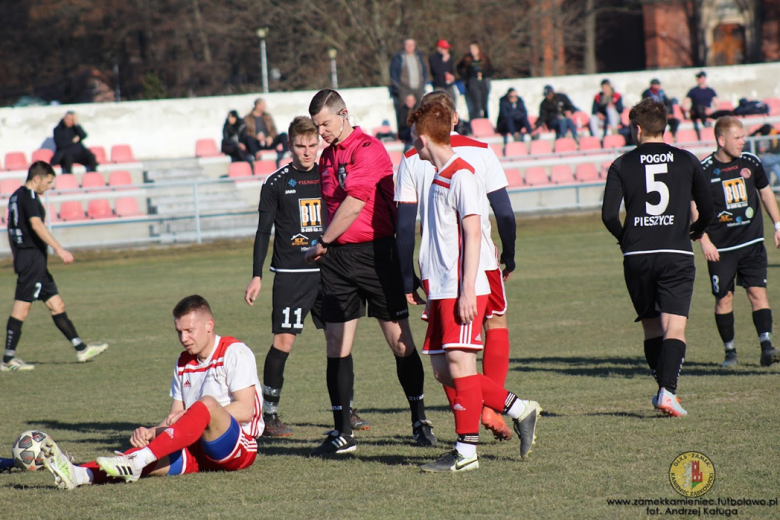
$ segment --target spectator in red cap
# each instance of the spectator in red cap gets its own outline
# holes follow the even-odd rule
[[[452,98],[455,103],[457,94],[455,84],[455,68],[450,51],[451,47],[447,40],[441,39],[436,43],[436,51],[429,56],[429,66],[432,78],[432,82],[434,90],[442,90],[448,93]]]

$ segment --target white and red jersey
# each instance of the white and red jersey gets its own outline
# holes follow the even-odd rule
[[[255,356],[248,346],[234,338],[216,336],[214,349],[207,359],[201,363],[196,356],[185,351],[181,353],[176,365],[170,392],[172,398],[183,402],[186,410],[205,395],[211,396],[224,407],[233,402],[233,393],[251,386],[255,387],[255,400],[253,417],[249,422],[240,424],[244,432],[252,438],[259,437],[264,428],[262,413],[262,394],[256,366]]]
[[[419,258],[421,277],[427,288],[428,298],[434,300],[458,298],[462,281],[465,246],[461,222],[464,217],[471,215],[481,216],[484,209],[485,192],[482,184],[477,177],[473,167],[455,153],[446,164],[435,175],[429,190],[426,208],[425,223],[423,227]],[[491,291],[485,272],[484,257],[481,254],[476,281],[476,295],[489,295]]]
[[[495,246],[491,236],[492,227],[489,216],[489,203],[485,194],[505,188],[508,184],[503,168],[493,150],[485,143],[451,132],[451,146],[461,158],[474,167],[477,176],[484,187],[483,206],[481,213],[482,237],[483,242],[481,250],[482,260],[488,271],[499,268]],[[422,228],[426,225],[426,207],[429,190],[436,172],[434,167],[430,162],[421,160],[414,147],[404,154],[397,173],[394,201],[402,203],[418,203]]]

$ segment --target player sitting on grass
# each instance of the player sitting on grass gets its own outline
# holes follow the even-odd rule
[[[430,355],[435,378],[441,383],[455,389],[453,410],[458,438],[454,451],[420,468],[427,472],[458,472],[478,469],[477,447],[480,421],[483,405],[507,414],[514,419],[514,428],[520,440],[521,457],[527,457],[534,442],[537,419],[541,410],[537,402],[521,400],[489,378],[477,372],[477,352],[482,349],[481,329],[491,289],[485,273],[486,269],[480,253],[482,239],[481,220],[486,194],[474,168],[455,153],[450,143],[451,111],[441,103],[431,103],[420,107],[410,118],[415,147],[421,159],[431,162],[437,169],[427,200],[427,218],[422,233],[419,262],[423,281],[428,297],[428,324],[423,353]]]
[[[176,365],[170,393],[173,399],[170,414],[157,426],[152,428],[138,427],[129,439],[133,447],[122,455],[113,457],[100,457],[94,462],[75,467],[52,440],[47,440],[43,446],[44,466],[54,474],[57,487],[70,490],[82,485],[109,482],[115,478],[133,482],[144,476],[176,475],[216,470],[233,471],[250,467],[255,460],[257,449],[255,438],[262,434],[263,426],[260,387],[254,354],[246,345],[231,337],[221,337],[215,334],[213,316],[207,301],[202,296],[192,295],[181,300],[173,310],[175,327],[185,352],[180,355]]]

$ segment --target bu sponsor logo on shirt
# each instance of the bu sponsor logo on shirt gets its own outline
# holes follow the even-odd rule
[[[748,205],[748,199],[746,186],[743,177],[731,179],[722,181],[722,184],[726,201],[726,208],[730,210],[745,207]]]
[[[299,199],[300,220],[301,226],[301,232],[313,232],[322,230],[321,209],[321,199],[317,198],[307,198],[303,199]]]

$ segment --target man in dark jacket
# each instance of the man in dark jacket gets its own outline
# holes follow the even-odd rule
[[[406,39],[403,44],[403,49],[393,57],[390,67],[390,76],[391,80],[390,91],[397,117],[397,128],[401,128],[400,114],[406,98],[409,94],[413,94],[418,101],[422,98],[427,77],[427,71],[424,63],[425,59],[422,53],[416,50],[415,39]]]
[[[97,165],[96,157],[89,149],[84,146],[83,142],[87,135],[83,128],[78,124],[76,114],[69,110],[54,130],[54,140],[56,147],[56,151],[52,159],[51,165],[61,164],[63,173],[72,173],[72,167],[74,163],[82,164],[86,167],[87,171],[96,171]]]
[[[571,131],[573,138],[578,141],[578,137],[575,124],[571,117],[578,110],[573,104],[566,94],[555,92],[552,86],[546,85],[543,92],[544,98],[540,105],[540,110],[539,117],[536,123],[537,128],[544,124],[547,128],[556,132],[556,138],[566,137],[567,131]]]
[[[667,113],[667,120],[669,129],[674,137],[680,124],[680,120],[674,116],[674,107],[675,101],[667,96],[659,79],[654,78],[650,82],[650,86],[642,94],[642,99],[647,98],[652,98],[657,102],[661,103],[666,107]]]
[[[524,128],[529,137],[532,134],[533,130],[528,119],[528,114],[523,100],[519,96],[514,88],[510,88],[505,95],[500,99],[499,108],[499,113],[497,123],[497,131],[504,136],[505,145],[510,135],[517,140],[522,139],[521,132]]]
[[[429,56],[429,64],[432,82],[434,90],[442,90],[448,93],[455,102],[457,98],[455,82],[455,65],[450,52],[451,47],[447,40],[442,39],[436,43],[437,50]]]
[[[593,136],[600,138],[608,132],[617,133],[621,123],[621,115],[624,109],[622,98],[620,94],[615,91],[608,79],[604,79],[601,83],[601,91],[594,98],[592,106],[592,115],[590,119],[590,129]]]

